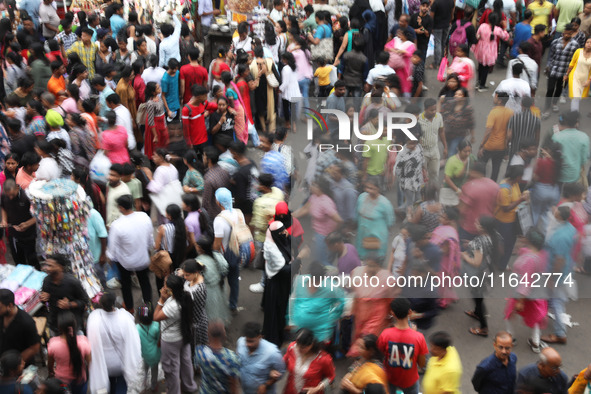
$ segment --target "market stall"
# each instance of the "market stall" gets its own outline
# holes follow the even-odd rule
[[[54,254],[62,254],[68,257],[71,263],[72,272],[81,282],[90,299],[94,298],[99,295],[102,289],[93,267],[94,260],[88,245],[87,221],[91,207],[90,199],[81,186],[68,179],[59,179],[51,181],[37,181],[30,184],[27,193],[31,201],[31,208],[37,220],[38,238],[38,253],[43,256]]]

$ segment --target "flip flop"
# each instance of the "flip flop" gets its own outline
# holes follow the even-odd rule
[[[472,318],[476,320],[481,320],[475,315],[474,311],[464,311],[465,314]]]
[[[478,328],[470,328],[469,331],[471,334],[483,337],[488,337],[488,332]]]

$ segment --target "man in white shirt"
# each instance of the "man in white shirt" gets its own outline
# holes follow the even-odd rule
[[[198,2],[198,14],[201,18],[202,33],[204,38],[208,34],[211,23],[212,25],[213,16],[219,14],[219,10],[214,10],[212,0],[202,0]]]
[[[39,8],[39,19],[43,26],[42,33],[44,37],[48,40],[54,38],[59,31],[58,27],[60,23],[60,19],[55,8],[52,6],[53,0],[43,0]]]
[[[531,43],[524,41],[519,44],[518,53],[517,58],[511,60],[508,65],[506,78],[509,79],[512,77],[512,68],[514,64],[523,64],[523,70],[519,77],[530,85],[531,95],[533,97],[536,91],[538,83],[538,65],[534,60],[530,58],[528,54],[532,47]]]
[[[163,76],[166,72],[166,70],[158,65],[158,56],[154,54],[148,57],[148,63],[150,66],[145,68],[141,76],[146,85],[150,82],[154,82],[160,84]]]
[[[179,42],[181,30],[181,24],[177,16],[171,11],[168,13],[172,15],[174,27],[167,23],[163,24],[161,28],[161,32],[164,38],[161,41],[159,49],[159,65],[163,67],[168,65],[168,61],[173,58],[180,62],[181,60]]]
[[[152,303],[152,291],[149,278],[150,251],[154,245],[152,220],[145,212],[133,212],[134,201],[130,193],[117,198],[116,203],[121,216],[113,222],[109,232],[107,252],[107,257],[118,266],[121,276],[121,289],[125,307],[129,311],[133,311],[133,301],[131,277],[134,272],[137,276],[142,292],[143,303]]]
[[[125,106],[121,105],[120,98],[117,93],[113,93],[106,98],[107,106],[116,113],[117,117],[116,121],[116,125],[124,127],[127,132],[128,137],[127,141],[128,145],[128,148],[130,151],[136,148],[136,141],[135,137],[133,133],[133,122],[131,114],[129,110]]]
[[[395,74],[395,71],[388,65],[389,57],[389,53],[385,51],[382,51],[378,54],[375,67],[370,70],[367,77],[366,82],[366,91],[370,91],[373,86],[376,79],[380,78],[384,78],[391,74]]]
[[[248,35],[249,27],[248,22],[243,22],[238,25],[237,31],[238,29],[238,36],[233,38],[231,49],[231,53],[235,55],[238,49],[242,49],[246,52],[252,52],[252,38]]]
[[[531,97],[531,89],[529,83],[520,78],[520,76],[524,69],[523,64],[517,63],[512,65],[512,77],[501,81],[492,96],[499,92],[505,92],[510,96],[505,106],[511,109],[516,113],[521,113],[521,97]]]
[[[117,163],[112,165],[109,172],[107,188],[106,215],[106,226],[109,228],[113,222],[121,216],[121,212],[116,201],[120,196],[127,195],[131,195],[131,192],[129,188],[125,183],[121,181],[121,176],[123,172],[123,166]]]

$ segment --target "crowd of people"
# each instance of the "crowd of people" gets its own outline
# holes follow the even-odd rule
[[[575,297],[574,273],[591,273],[591,197],[586,169],[590,154],[589,136],[581,129],[580,100],[588,96],[591,79],[591,2],[581,0],[535,1],[355,0],[346,16],[323,0],[305,6],[301,16],[290,2],[273,0],[262,37],[255,37],[248,22],[239,23],[231,45],[218,48],[211,64],[203,64],[203,41],[220,9],[220,2],[200,1],[198,7],[169,12],[171,21],[158,26],[111,0],[95,13],[66,13],[61,19],[52,0],[24,0],[0,22],[1,79],[0,144],[1,222],[13,263],[30,265],[47,273],[39,295],[50,339],[42,342],[34,320],[18,306],[13,291],[0,288],[0,388],[1,392],[94,393],[158,390],[160,366],[168,393],[274,393],[281,384],[285,393],[323,393],[333,388],[349,393],[460,393],[463,373],[472,373],[473,390],[480,393],[585,393],[591,381],[591,364],[571,380],[561,369],[563,359],[554,346],[567,344],[566,305]],[[458,335],[443,331],[426,334],[463,294],[448,282],[434,289],[399,285],[407,278],[507,275],[515,277],[502,317],[507,329],[494,335],[494,352],[471,371],[452,342]],[[33,182],[69,178],[83,189],[94,206],[87,220],[88,247],[104,292],[93,304],[72,269],[71,256],[37,254],[37,219],[27,190]],[[226,331],[241,308],[240,270],[248,266],[262,270],[260,281],[249,285],[249,291],[261,295],[262,321],[246,323],[235,345],[228,345]],[[293,146],[308,112],[323,107],[348,114],[355,134],[352,141],[338,140],[341,117],[327,114],[325,125],[311,123],[313,139],[306,141],[304,167]],[[483,138],[478,146],[475,96],[488,90],[493,67],[507,67],[507,77],[494,88]],[[489,338],[486,283],[467,289],[475,307],[464,312],[479,323],[466,332]],[[538,363],[516,367],[514,324],[519,316],[532,332],[526,343],[539,357]],[[409,132],[387,135],[383,114],[402,111],[418,119]],[[47,379],[34,385],[23,373],[24,367],[40,361],[47,370]],[[330,286],[336,276],[372,280],[372,286]],[[541,126],[569,96],[570,105],[550,131]],[[349,372],[338,382],[334,360],[345,357],[355,360]],[[542,72],[548,77],[543,109],[535,105]],[[425,69],[437,70],[441,88],[425,86]],[[199,32],[189,30],[187,20],[199,20]],[[555,317],[547,335],[541,335],[550,314]]]

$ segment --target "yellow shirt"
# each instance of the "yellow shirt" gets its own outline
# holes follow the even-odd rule
[[[516,214],[517,206],[510,211],[504,211],[501,207],[506,207],[520,199],[521,193],[518,182],[511,186],[509,186],[507,178],[501,182],[501,187],[498,193],[497,198],[497,209],[495,213],[495,218],[503,223],[510,223],[515,222],[516,218]]]
[[[386,390],[388,387],[388,381],[386,373],[384,369],[379,365],[375,363],[371,362],[366,362],[351,373],[350,381],[359,389],[363,389],[369,384],[382,384]]]
[[[505,150],[506,146],[506,139],[508,122],[513,114],[512,110],[503,106],[496,105],[489,113],[486,124],[486,128],[491,128],[492,131],[488,139],[484,145],[484,150],[497,151]]]
[[[314,77],[318,77],[318,85],[321,86],[326,86],[330,85],[330,72],[332,71],[332,67],[328,65],[326,66],[317,68],[314,74]]]
[[[460,382],[462,374],[462,367],[459,355],[454,346],[448,346],[446,355],[441,360],[437,357],[431,357],[428,362],[422,384],[422,394],[437,394],[442,392],[460,394]]]
[[[549,16],[551,13],[553,8],[553,4],[549,1],[545,1],[541,6],[538,1],[534,1],[529,4],[527,8],[533,13],[533,19],[530,23],[532,27],[532,34],[534,33],[534,29],[537,24],[542,24],[548,28]],[[548,30],[546,28],[546,33]]]

